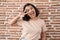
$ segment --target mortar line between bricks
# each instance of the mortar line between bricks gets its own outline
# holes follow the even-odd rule
[[[0,2],[1,3],[29,3],[27,2]],[[48,2],[29,2],[32,3],[50,3]],[[52,1],[55,2],[60,2],[58,1]]]
[[[40,4],[40,3],[43,3],[43,6],[44,4],[48,4],[48,5],[56,5],[56,4],[49,4],[49,2],[33,2],[34,5],[36,3]],[[0,2],[0,3],[15,3],[16,4],[16,3],[25,4],[25,3],[28,3],[28,2]],[[29,2],[29,3],[32,3],[32,2]],[[59,3],[59,2],[58,3]]]
[[[27,2],[0,2],[1,3],[29,3]],[[28,2],[31,3],[49,3],[47,2]]]

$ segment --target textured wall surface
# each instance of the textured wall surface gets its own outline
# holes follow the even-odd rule
[[[0,40],[19,40],[20,36],[21,36],[21,32],[22,28],[20,25],[9,26],[6,24],[10,21],[21,12],[22,8],[24,4],[29,2],[33,4],[38,8],[40,12],[40,16],[39,17],[44,20],[45,20],[46,24],[46,26],[48,29],[46,33],[47,33],[47,40],[60,40],[60,0],[0,0]],[[19,21],[20,21],[20,20],[19,19]]]

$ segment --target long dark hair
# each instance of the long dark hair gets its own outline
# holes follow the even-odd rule
[[[27,6],[32,6],[35,10],[36,14],[36,18],[39,14],[39,10],[33,5],[34,4],[28,3],[24,5],[23,10],[24,11]],[[25,21],[29,21],[31,18],[27,13],[25,16],[24,14],[23,20]]]

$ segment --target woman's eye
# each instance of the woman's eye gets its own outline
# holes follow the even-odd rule
[[[29,10],[26,10],[26,12],[29,12]]]
[[[31,11],[33,9],[31,6]]]

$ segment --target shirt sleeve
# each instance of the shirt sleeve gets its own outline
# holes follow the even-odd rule
[[[43,26],[42,24],[42,29],[43,33],[45,31],[47,31],[47,29],[45,21],[42,22]]]

